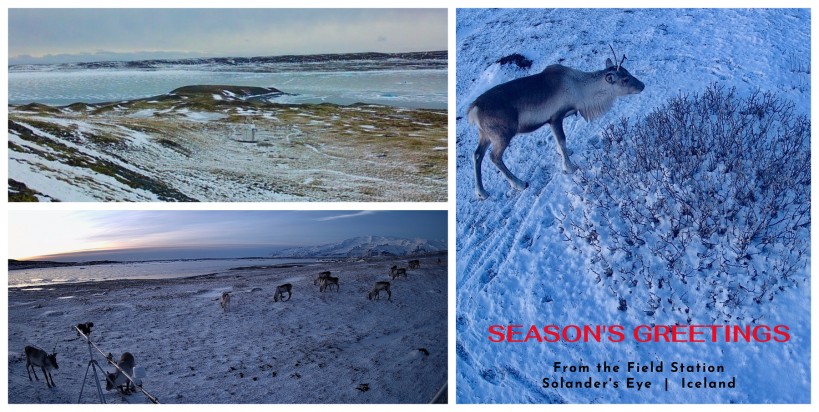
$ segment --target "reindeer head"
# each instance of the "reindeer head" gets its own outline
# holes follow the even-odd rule
[[[624,54],[622,58],[616,65],[611,59],[606,58],[605,66],[605,81],[615,89],[617,95],[637,94],[644,90],[645,86],[642,82],[628,72],[622,65],[626,58]],[[610,44],[610,46],[616,62],[617,58],[613,49]]]
[[[55,351],[53,354],[47,355],[46,360],[51,366],[51,368],[55,369],[59,369],[59,368],[56,357],[57,355]]]

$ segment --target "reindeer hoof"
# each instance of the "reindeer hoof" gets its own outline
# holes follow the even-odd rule
[[[478,189],[477,191],[476,189],[476,194],[479,200],[485,200],[490,196],[488,192],[487,191],[482,189]]]

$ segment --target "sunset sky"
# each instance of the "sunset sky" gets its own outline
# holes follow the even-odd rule
[[[311,246],[336,242],[350,238],[369,235],[432,240],[447,240],[447,213],[443,211],[10,211],[9,216],[9,257],[15,259],[86,260],[133,260],[265,256],[275,250],[288,247]]]
[[[240,57],[299,54],[366,52],[397,52],[447,50],[447,9],[22,9],[10,8],[9,13],[9,64],[23,64],[198,57]]]

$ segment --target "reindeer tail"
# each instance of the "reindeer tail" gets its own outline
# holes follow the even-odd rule
[[[469,123],[475,125],[480,129],[479,115],[479,111],[480,109],[473,103],[469,108],[467,114],[467,118]]]

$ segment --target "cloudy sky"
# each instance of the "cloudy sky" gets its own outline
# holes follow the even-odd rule
[[[277,249],[288,247],[321,245],[360,236],[389,236],[412,239],[447,240],[447,211],[9,211],[9,257],[15,259],[90,260],[130,260],[264,256]]]
[[[156,58],[262,56],[293,54],[430,51],[447,49],[447,9],[14,9],[9,9],[9,64],[145,59]]]

